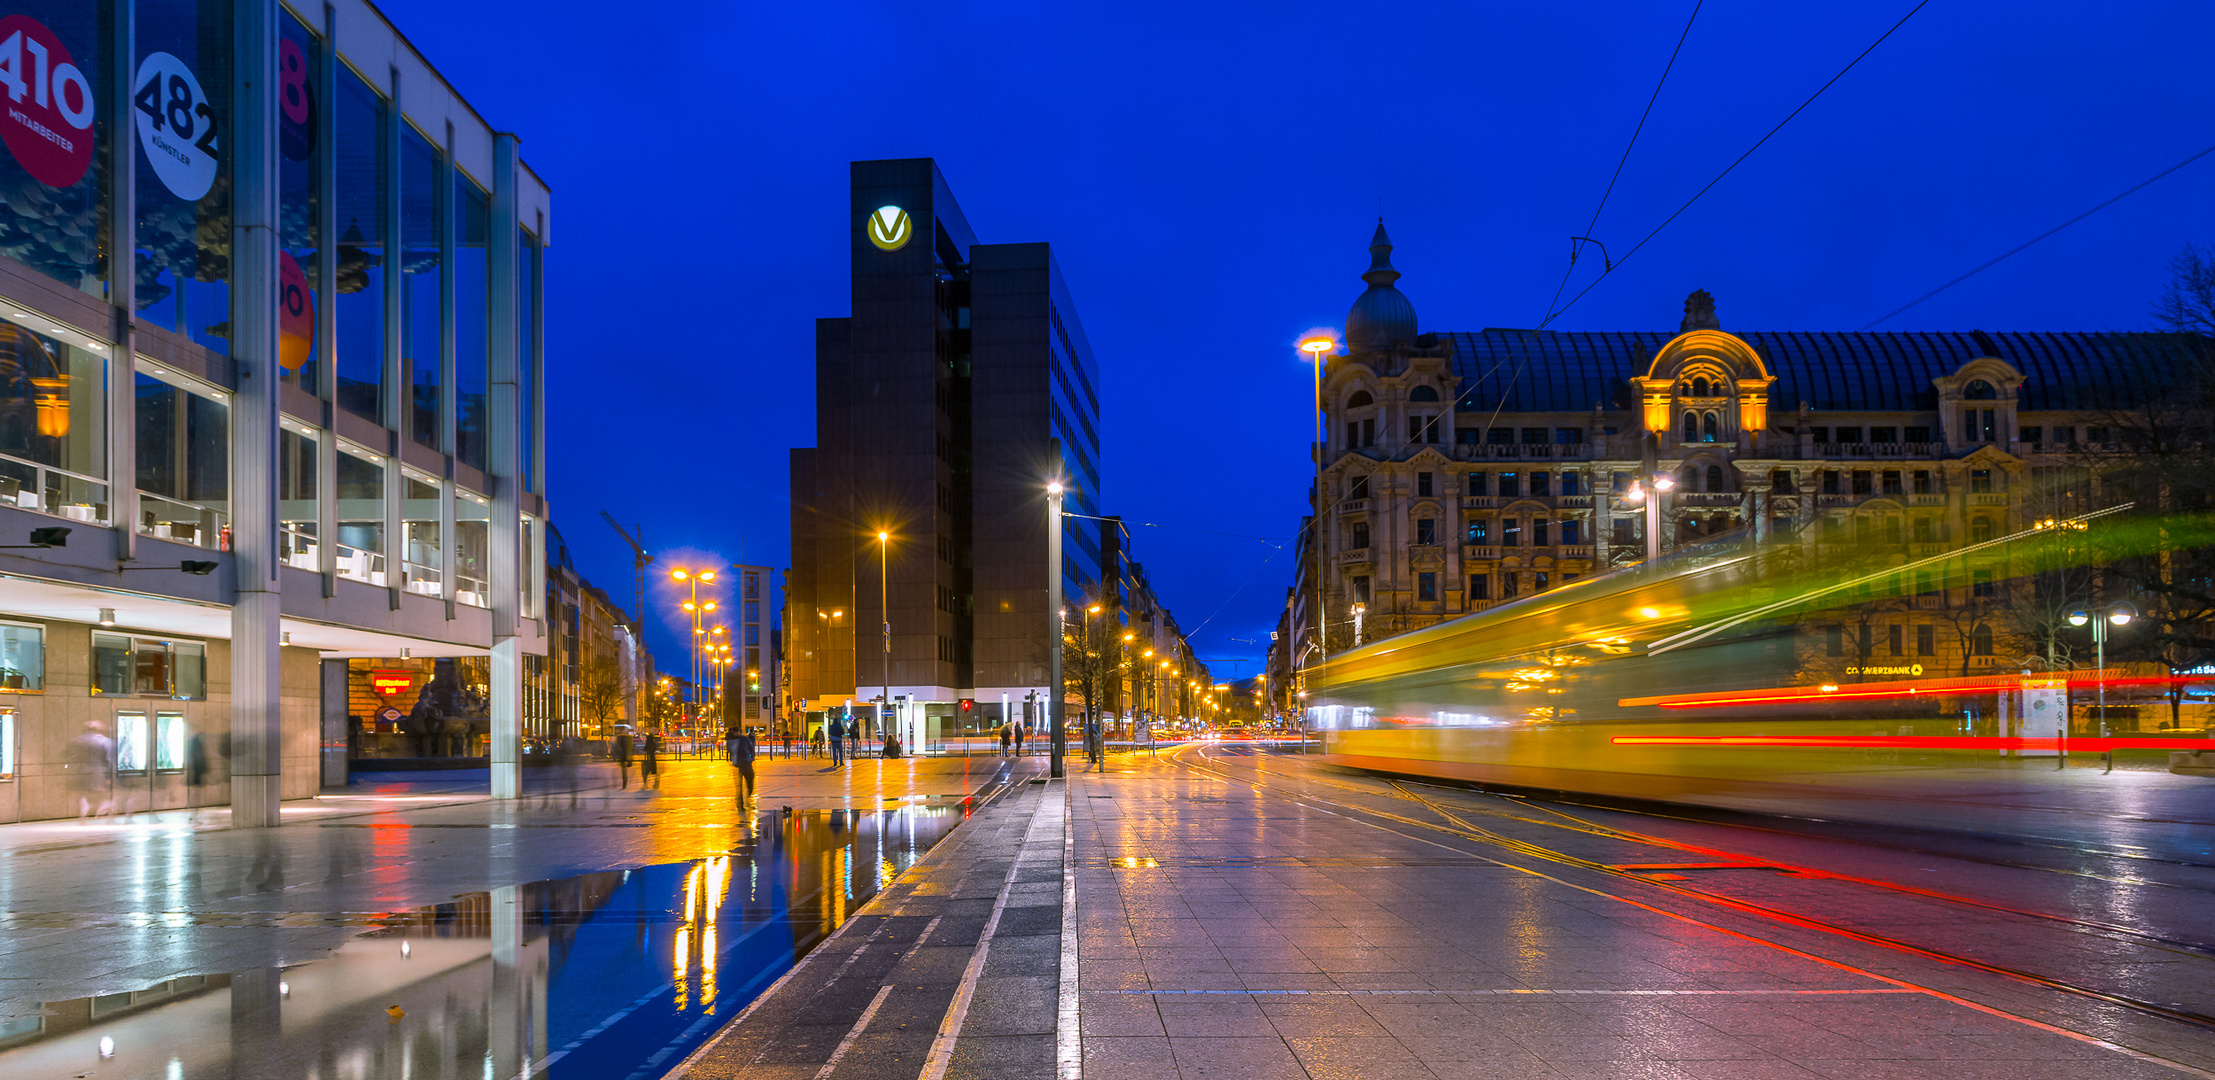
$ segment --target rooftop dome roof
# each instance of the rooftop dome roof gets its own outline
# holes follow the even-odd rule
[[[1410,302],[1393,284],[1402,275],[1391,266],[1389,259],[1392,246],[1381,218],[1369,248],[1372,255],[1372,267],[1361,276],[1370,286],[1355,302],[1349,312],[1345,326],[1346,343],[1352,352],[1360,352],[1387,349],[1400,342],[1414,338],[1417,333],[1416,314]]]

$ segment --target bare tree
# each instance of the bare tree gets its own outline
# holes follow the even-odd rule
[[[622,707],[630,696],[631,680],[625,666],[615,657],[604,655],[588,655],[580,668],[578,689],[580,706],[586,715],[604,727],[621,719]]]

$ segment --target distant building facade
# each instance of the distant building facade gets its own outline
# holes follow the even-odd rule
[[[1291,631],[1272,661],[1290,676],[1314,667],[1319,636],[1335,652],[1373,640],[1492,607],[1647,557],[1646,504],[1626,497],[1669,482],[1658,498],[1662,552],[1740,529],[1757,544],[1792,542],[1910,561],[2023,529],[2042,519],[2092,508],[2079,466],[2086,448],[2112,445],[2115,412],[2162,393],[2158,373],[2191,362],[2192,343],[2165,335],[1965,332],[1883,333],[1725,332],[1705,291],[1691,294],[1676,332],[1420,331],[1390,262],[1391,242],[1379,223],[1364,291],[1348,314],[1343,354],[1329,359],[1322,388],[1327,417],[1322,484],[1303,527],[1299,579],[1283,618]],[[1898,657],[1971,672],[2003,661],[1959,609],[1988,598],[1981,583],[2008,571],[1971,568],[1952,587],[1899,582],[1900,610],[1878,625],[1831,633],[1816,655]],[[1323,611],[1315,610],[1317,564],[1321,567]]]

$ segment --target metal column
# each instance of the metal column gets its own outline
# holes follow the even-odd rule
[[[514,135],[495,136],[491,225],[488,238],[489,323],[487,471],[492,498],[488,541],[492,642],[490,661],[490,741],[491,795],[500,800],[520,797],[522,661],[519,606],[530,576],[524,570],[521,536],[521,393],[518,348],[518,239],[516,231],[518,144]]]
[[[255,828],[276,826],[281,788],[281,592],[277,505],[279,378],[278,351],[278,170],[276,144],[277,7],[260,0],[234,0],[234,76],[232,278],[231,348],[237,371],[237,391],[231,416],[234,597],[231,615],[232,827]]]

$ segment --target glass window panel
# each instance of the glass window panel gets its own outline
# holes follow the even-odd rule
[[[125,772],[143,771],[147,768],[148,750],[147,716],[142,712],[120,712],[115,715],[116,732],[115,739],[116,769]]]
[[[16,713],[13,709],[0,709],[0,781],[11,781],[15,779],[17,738]],[[0,1028],[0,1038],[7,1038],[7,1032]]]
[[[538,285],[540,266],[540,249],[537,238],[526,230],[519,230],[517,305],[519,319],[517,352],[519,368],[520,469],[525,491],[537,491],[535,471],[535,444],[537,428],[536,385],[536,334],[539,311]]]
[[[349,68],[340,64],[334,108],[338,262],[336,287],[337,359],[337,400],[349,412],[383,422],[386,313],[384,242],[387,227],[384,176],[384,129],[390,121],[385,100]]]
[[[206,696],[205,681],[205,645],[197,642],[173,642],[172,647],[174,681],[172,696],[181,700],[204,700]]]
[[[130,693],[131,665],[131,642],[128,637],[110,634],[94,633],[92,637],[93,647],[93,667],[92,694],[120,695]]]
[[[314,571],[320,569],[316,548],[317,506],[316,449],[314,439],[287,426],[280,432],[278,490],[282,551],[285,562],[299,568]]]
[[[105,448],[106,360],[92,350],[68,344],[12,321],[0,320],[0,504],[55,514],[90,523],[108,522]]]
[[[230,313],[228,275],[231,259],[231,4],[223,0],[175,0],[140,6],[136,14],[137,57],[134,63],[132,113],[139,148],[136,180],[136,296],[140,317],[219,352],[228,353]]]
[[[315,327],[317,306],[322,300],[317,254],[321,245],[319,181],[322,142],[316,97],[322,52],[319,38],[280,6],[277,83],[279,171],[279,326],[281,377],[320,397],[321,384]]]
[[[439,224],[444,207],[440,179],[443,168],[438,150],[410,125],[402,136],[401,180],[404,312],[403,368],[410,382],[411,430],[417,443],[442,448],[438,423],[441,400],[442,336],[441,332]]]
[[[184,714],[175,712],[161,712],[156,714],[154,747],[155,767],[161,770],[177,770],[183,768],[186,728]]]
[[[43,690],[43,628],[12,624],[0,624],[0,690]]]
[[[143,372],[136,374],[137,485],[141,493],[139,530],[153,536],[209,547],[219,546],[221,533],[227,523],[227,405],[157,380]]]
[[[338,543],[337,556],[338,574],[377,585],[386,585],[384,491],[384,467],[380,461],[351,453],[342,447],[337,454],[336,483]]]
[[[134,694],[168,696],[171,692],[169,652],[166,641],[134,640],[133,655],[134,662],[132,686]]]
[[[42,125],[54,137],[28,157],[0,151],[0,201],[9,211],[0,215],[0,254],[17,260],[69,286],[105,298],[106,170],[99,160],[107,132],[109,32],[102,17],[104,5],[76,0],[31,0],[10,3],[5,11],[35,20],[41,27],[21,40],[44,48],[45,63],[28,65],[22,76],[25,92],[9,101],[9,110]],[[37,55],[21,44],[17,46],[27,61]]]
[[[404,551],[404,588],[411,592],[435,596],[443,595],[442,581],[440,493],[436,481],[404,473],[402,517]]]
[[[489,195],[459,170],[454,173],[456,224],[454,267],[456,298],[455,333],[457,415],[456,454],[463,462],[483,469],[486,461],[486,414],[489,281],[487,260],[490,231]]]
[[[521,593],[519,611],[522,618],[532,618],[537,616],[536,594],[538,582],[532,568],[536,565],[535,549],[536,521],[526,515],[520,518],[521,563],[518,576]]]
[[[457,599],[472,606],[489,607],[489,504],[483,497],[459,491],[455,502],[457,537]]]

